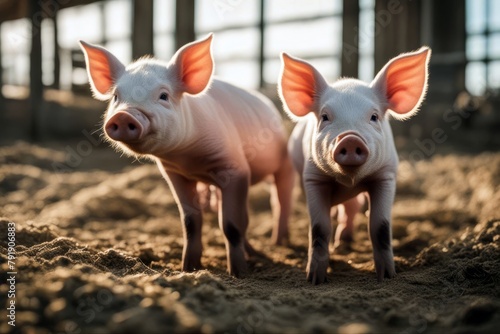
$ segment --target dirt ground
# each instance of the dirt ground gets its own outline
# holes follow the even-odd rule
[[[250,243],[266,256],[249,259],[250,274],[244,279],[236,279],[226,274],[226,260],[222,235],[213,212],[205,215],[202,263],[206,269],[193,273],[180,273],[182,234],[178,213],[170,191],[154,165],[147,162],[131,162],[108,149],[96,149],[78,162],[78,168],[69,166],[65,150],[18,143],[0,148],[0,244],[1,253],[0,332],[41,333],[331,333],[497,333],[500,323],[500,153],[437,156],[414,164],[402,160],[399,171],[397,194],[393,212],[394,252],[398,276],[378,284],[375,274],[365,214],[358,214],[355,241],[350,252],[346,248],[331,256],[328,284],[313,286],[305,281],[308,221],[304,200],[299,197],[291,221],[291,247],[273,246],[270,241],[272,223],[267,184],[258,185],[251,190]],[[7,227],[9,222],[16,222],[16,328],[7,324]]]

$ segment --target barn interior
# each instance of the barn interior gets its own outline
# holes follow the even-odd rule
[[[11,225],[16,225],[15,298],[8,297],[7,284],[0,285],[0,317],[10,316],[7,306],[14,299],[16,327],[0,320],[1,333],[355,333],[496,333],[500,324],[500,211],[500,0],[0,0],[0,278],[6,279],[9,266],[7,234]],[[249,275],[241,280],[228,275],[223,235],[214,212],[204,213],[202,270],[190,274],[181,271],[183,233],[175,200],[152,161],[124,156],[103,140],[102,119],[107,103],[92,99],[79,39],[106,47],[126,64],[147,54],[168,61],[179,47],[214,32],[213,50],[216,76],[244,88],[261,91],[276,104],[289,131],[294,124],[284,115],[277,88],[281,50],[311,62],[331,83],[341,77],[356,77],[369,82],[390,58],[426,45],[432,49],[427,96],[417,115],[406,121],[390,120],[400,160],[392,228],[397,277],[377,283],[365,207],[356,217],[354,242],[329,254],[328,283],[314,286],[306,282],[309,220],[305,199],[298,183],[294,192],[295,204],[290,221],[290,245],[276,246],[270,240],[273,224],[267,183],[259,184],[250,191],[250,222],[247,237],[260,256],[249,259]]]
[[[432,130],[442,127],[450,140],[435,149],[451,145],[455,148],[473,151],[498,147],[499,141],[493,130],[499,125],[497,105],[500,70],[500,53],[496,42],[500,35],[500,25],[494,13],[498,13],[496,1],[373,1],[314,1],[309,5],[298,2],[291,6],[285,1],[194,1],[153,0],[137,1],[128,0],[100,1],[2,1],[0,19],[2,30],[0,64],[1,139],[11,141],[16,139],[41,140],[82,138],[82,129],[95,130],[106,106],[92,100],[89,92],[83,55],[77,43],[79,38],[110,48],[126,63],[145,55],[154,55],[167,61],[179,47],[211,32],[215,33],[214,55],[217,75],[238,85],[262,91],[279,105],[276,92],[276,84],[280,50],[313,62],[331,82],[340,77],[358,77],[369,82],[387,60],[399,54],[427,45],[433,50],[430,66],[429,94],[418,116],[410,122],[394,124],[399,146],[408,150],[418,149],[417,141],[432,138]],[[88,21],[94,29],[82,27]]]

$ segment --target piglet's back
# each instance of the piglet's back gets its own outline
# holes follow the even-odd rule
[[[224,81],[218,79],[214,79],[207,93],[207,94],[218,102],[222,108],[222,113],[232,121],[240,130],[245,129],[249,129],[258,130],[264,127],[268,128],[271,126],[275,129],[282,129],[282,119],[277,109],[269,99],[260,93],[248,91]]]
[[[234,145],[241,146],[257,180],[259,174],[269,174],[278,168],[279,157],[286,155],[286,135],[281,116],[272,102],[265,96],[257,92],[250,92],[231,84],[218,79],[214,79],[205,93],[198,96],[185,96],[185,102],[189,104],[190,109],[196,109],[205,116],[204,120],[206,128],[214,126],[217,130],[217,135],[225,137]]]

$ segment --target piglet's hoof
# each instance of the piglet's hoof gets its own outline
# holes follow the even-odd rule
[[[241,278],[245,276],[248,272],[247,262],[246,261],[243,249],[243,247],[234,249],[230,252],[229,259],[228,273],[233,276],[239,278]]]
[[[232,276],[236,277],[237,278],[241,278],[245,277],[248,273],[248,268],[246,262],[243,263],[238,265],[234,265],[234,264],[229,268],[228,269],[228,273]]]
[[[395,266],[392,253],[391,251],[380,252],[376,251],[375,250],[374,255],[375,267],[378,281],[381,282],[386,278],[392,279],[396,276]]]
[[[203,269],[200,258],[196,258],[186,257],[183,262],[182,266],[182,270],[186,272],[191,272]]]
[[[322,261],[314,260],[310,261],[307,271],[307,281],[310,282],[315,285],[321,284],[327,282],[327,270],[329,263],[328,258],[326,261]]]

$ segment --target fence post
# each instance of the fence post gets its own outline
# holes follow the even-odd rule
[[[31,30],[30,72],[30,93],[29,97],[31,113],[30,126],[30,136],[33,142],[40,138],[40,115],[42,108],[43,94],[42,71],[42,56],[41,33],[41,29],[43,17],[43,13],[41,9],[40,2],[36,1],[29,1],[30,10]]]

